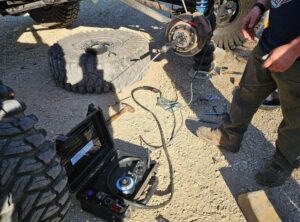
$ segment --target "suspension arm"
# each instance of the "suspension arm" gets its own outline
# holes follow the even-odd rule
[[[172,14],[175,12],[172,9],[164,5],[157,1],[145,0],[135,0],[138,2],[148,7],[153,9],[158,10],[164,11],[170,14]]]
[[[170,23],[171,19],[154,10],[143,4],[135,0],[122,0],[120,1],[127,5],[146,15],[164,24]]]

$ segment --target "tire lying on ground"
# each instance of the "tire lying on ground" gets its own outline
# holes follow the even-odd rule
[[[67,176],[65,171],[56,155],[55,145],[51,142],[46,140],[46,131],[34,127],[38,120],[35,115],[23,115],[24,105],[11,98],[8,100],[0,96],[1,103],[0,112],[0,214],[0,222],[13,222],[62,221],[68,210],[70,203],[69,193],[67,183]],[[0,95],[3,95],[1,89],[3,85],[0,85]],[[3,112],[8,109],[10,112]]]
[[[30,15],[33,20],[38,23],[43,25],[44,27],[51,28],[59,28],[66,27],[72,24],[76,19],[78,15],[80,8],[80,3],[79,1],[75,1],[73,2],[65,3],[60,5],[41,8],[36,9],[29,12]]]
[[[61,87],[70,91],[84,93],[101,93],[116,90],[121,91],[142,78],[150,61],[149,46],[149,41],[138,32],[125,29],[120,29],[116,30],[110,29],[100,29],[102,30],[76,34],[61,40],[49,49],[49,59],[50,69],[57,84]]]
[[[229,22],[228,21],[224,22],[220,22],[217,15],[217,27],[214,33],[213,39],[216,45],[221,48],[228,50],[236,48],[237,46],[241,46],[245,41],[245,39],[242,34],[241,30],[242,24],[242,22],[244,18],[245,17],[256,2],[256,0],[234,0],[238,5],[237,11],[236,12],[231,18]],[[225,0],[222,2],[226,2]]]

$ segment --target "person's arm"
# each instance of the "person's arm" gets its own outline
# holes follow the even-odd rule
[[[276,72],[284,72],[288,70],[295,62],[300,56],[300,36],[299,36],[289,43],[279,47],[273,50],[267,60],[264,62],[263,67],[271,71]]]
[[[290,45],[291,50],[292,50],[297,58],[299,58],[300,56],[300,36],[298,37],[291,42]]]
[[[261,9],[258,6],[254,6],[245,18],[244,17],[242,28],[242,32],[244,36],[247,40],[254,40],[255,36],[254,28],[259,22],[263,14]],[[265,10],[268,10],[270,7],[270,0],[258,0],[257,3],[260,3],[264,5]]]

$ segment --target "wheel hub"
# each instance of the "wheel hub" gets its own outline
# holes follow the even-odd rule
[[[121,47],[123,45],[123,41],[120,40],[115,38],[106,38],[102,37],[104,38],[99,38],[84,40],[77,44],[76,48],[79,50],[87,51],[91,50],[96,52],[98,54],[102,54],[108,52],[112,53],[113,52],[117,49]]]
[[[172,30],[171,29],[170,38],[177,43],[174,44],[177,50],[177,51],[186,52],[192,49],[196,40],[196,34],[192,27],[190,27],[187,25],[183,24],[183,25],[174,26]]]
[[[172,43],[174,52],[179,55],[184,56],[192,56],[200,52],[204,45],[211,32],[210,22],[203,16],[198,16],[197,19],[192,16],[194,15],[188,14],[182,14],[172,19],[172,21],[167,25],[166,29],[165,36],[167,43]]]

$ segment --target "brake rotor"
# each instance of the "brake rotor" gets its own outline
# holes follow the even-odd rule
[[[172,47],[175,53],[181,56],[189,57],[195,55],[200,52],[209,38],[211,34],[211,29],[209,21],[205,17],[197,15],[195,16],[191,14],[181,14],[181,15],[174,17],[171,22],[167,25],[165,33],[165,38],[168,43],[172,43]]]

